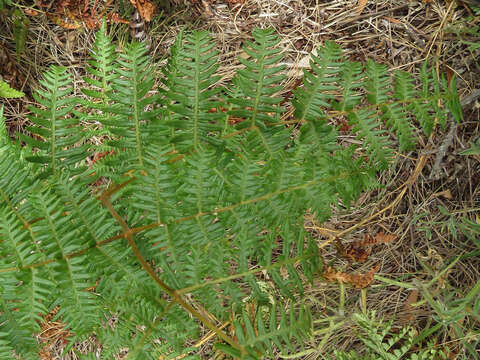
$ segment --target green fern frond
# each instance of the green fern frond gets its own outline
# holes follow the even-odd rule
[[[237,128],[242,128],[247,126],[260,128],[262,131],[273,120],[269,113],[277,114],[282,111],[277,105],[281,103],[282,98],[276,95],[281,89],[280,83],[286,77],[279,73],[284,69],[283,65],[276,65],[283,57],[281,50],[276,47],[280,40],[274,33],[274,29],[255,29],[252,34],[255,42],[247,41],[243,49],[249,58],[239,58],[240,62],[245,66],[245,69],[239,70],[234,82],[241,91],[241,97],[231,99],[231,102],[238,107],[231,111],[231,115],[247,119],[246,121],[239,124]]]
[[[409,114],[408,109],[410,108],[408,103],[409,99],[413,99],[417,97],[414,88],[413,79],[409,73],[400,71],[396,71],[395,73],[394,96],[400,101],[404,103],[403,106],[399,104],[389,104],[382,106],[383,118],[386,124],[392,128],[399,140],[401,151],[412,150],[416,143],[416,138],[412,122],[409,118]]]
[[[14,352],[14,348],[10,347],[10,342],[8,338],[8,334],[1,332],[0,335],[0,357],[6,359],[10,358]],[[1,3],[0,1],[0,9],[2,8]]]
[[[91,57],[85,69],[88,75],[83,77],[84,81],[92,87],[90,88],[81,88],[82,91],[88,98],[83,102],[84,106],[98,110],[93,114],[88,114],[85,120],[89,122],[100,122],[102,125],[110,120],[113,115],[107,110],[111,103],[110,95],[113,90],[112,87],[113,82],[118,76],[116,69],[118,65],[115,60],[116,60],[115,46],[106,33],[106,26],[104,20],[99,30],[96,34],[96,38],[91,51]],[[103,127],[92,131],[88,136],[101,136],[106,135],[112,137],[107,128]],[[105,145],[97,149],[104,152],[108,149]]]
[[[125,52],[117,61],[119,66],[115,67],[116,74],[112,86],[113,92],[108,96],[113,105],[106,110],[114,114],[111,118],[104,120],[104,124],[115,138],[108,143],[120,153],[125,152],[125,162],[129,159],[134,163],[119,171],[128,171],[130,166],[135,165],[142,168],[147,145],[152,139],[156,118],[158,111],[151,105],[156,102],[156,97],[148,93],[153,89],[154,79],[152,75],[153,70],[150,64],[150,58],[147,54],[144,44],[135,42],[125,48]],[[158,132],[155,136],[161,136]]]
[[[239,130],[244,129],[246,133],[244,144],[254,154],[262,154],[264,151],[269,158],[274,158],[276,153],[283,150],[280,145],[289,137],[282,126],[272,126],[280,121],[280,116],[284,111],[280,105],[282,98],[277,95],[282,88],[280,83],[285,79],[285,75],[281,73],[285,65],[277,65],[282,58],[281,49],[277,48],[279,40],[272,29],[255,29],[252,34],[255,41],[247,41],[243,49],[248,58],[239,57],[239,61],[244,65],[244,69],[239,70],[233,80],[235,87],[228,100],[232,106],[229,115],[242,119],[235,127]]]
[[[221,114],[210,111],[220,106],[218,95],[220,88],[213,86],[221,78],[215,74],[218,68],[218,55],[214,48],[215,44],[206,32],[195,32],[187,36],[182,44],[182,35],[180,34],[175,47],[172,60],[168,65],[165,85],[167,86],[166,94],[167,122],[174,137],[170,140],[179,146],[183,153],[191,147],[196,150],[205,142],[219,145],[218,133],[220,129],[219,121]]]
[[[32,207],[32,215],[41,220],[32,224],[32,230],[36,235],[42,250],[49,259],[57,259],[49,266],[58,289],[63,295],[59,297],[60,309],[58,313],[75,331],[76,335],[81,337],[89,333],[98,323],[99,308],[98,299],[87,289],[92,286],[95,280],[89,268],[86,256],[69,257],[70,254],[83,250],[82,237],[69,218],[63,216],[66,209],[61,205],[61,198],[54,196],[48,189],[30,194],[29,201]],[[49,289],[50,295],[54,295],[55,291]]]
[[[0,347],[0,350],[8,354],[4,359],[11,359],[13,355],[10,351],[13,350],[18,354],[27,358],[35,358],[38,346],[31,330],[23,326],[17,318],[14,309],[13,304],[7,304],[5,294],[6,294],[5,290],[12,290],[13,284],[6,284],[5,288],[1,289],[3,294],[0,298],[0,310],[1,312],[0,319],[2,326],[2,330],[0,340],[0,344],[3,343],[2,347]],[[12,285],[11,287],[7,285]]]
[[[379,128],[376,111],[370,110],[362,109],[355,112],[351,112],[348,116],[354,132],[358,133],[358,138],[364,140],[365,151],[369,156],[369,160],[373,167],[381,169],[386,169],[393,159],[393,151],[391,142],[386,134],[386,131]]]
[[[23,92],[16,90],[10,87],[9,84],[2,80],[0,80],[0,97],[7,98],[16,98],[26,96]]]
[[[337,89],[337,83],[339,79],[339,75],[341,62],[341,50],[338,44],[330,41],[326,41],[323,47],[318,51],[318,55],[311,55],[310,63],[312,71],[304,70],[303,84],[303,88],[299,88],[294,92],[295,97],[292,103],[295,108],[295,118],[299,120],[316,121],[321,121],[325,122],[325,109],[330,108],[334,96],[331,92]],[[356,64],[349,66],[343,65],[342,74],[345,79],[345,86],[346,95],[348,95],[356,74],[358,70]],[[343,105],[342,108],[347,105]]]
[[[67,168],[73,172],[77,172],[81,169],[74,169],[75,164],[84,159],[86,155],[86,147],[80,144],[83,138],[82,132],[77,129],[78,119],[73,109],[77,102],[71,95],[72,90],[71,86],[72,80],[65,67],[52,66],[45,74],[40,83],[45,90],[37,89],[34,98],[42,107],[28,107],[33,114],[27,118],[35,125],[26,127],[26,129],[31,135],[18,134],[20,138],[32,148],[38,149],[34,155],[26,160],[46,165],[45,174],[56,174]]]
[[[254,317],[246,311],[242,311],[241,315],[234,320],[235,333],[241,344],[245,345],[250,356],[245,358],[250,358],[254,359],[265,356],[273,356],[273,348],[286,348],[290,351],[294,351],[296,346],[296,342],[306,338],[310,335],[312,327],[312,319],[308,308],[303,306],[297,311],[292,307],[287,312],[274,305],[268,309],[267,315],[262,311],[258,311]],[[226,346],[221,346],[222,350],[233,354],[236,353]]]
[[[332,42],[326,42],[324,47],[318,50],[318,56],[311,55],[310,63],[312,68],[312,72],[304,70],[303,84],[303,88],[299,88],[294,91],[294,99],[291,101],[295,109],[294,115],[300,122],[306,121],[300,128],[300,135],[298,141],[299,149],[308,157],[312,156],[325,158],[333,151],[339,149],[336,140],[337,133],[334,128],[326,123],[326,111],[329,109],[334,98],[332,91],[336,90],[339,78],[341,51],[338,45]]]
[[[358,324],[365,335],[358,335],[369,351],[367,359],[398,360],[402,359],[419,360],[434,360],[443,358],[443,352],[433,348],[432,343],[425,349],[410,353],[413,349],[416,342],[415,332],[412,328],[408,327],[401,328],[398,332],[391,331],[392,327],[392,321],[384,323],[383,319],[377,320],[374,311],[368,314],[354,314],[353,319]],[[363,357],[356,357],[355,353],[351,352],[345,359],[363,359]]]
[[[340,65],[340,87],[342,90],[341,98],[332,105],[337,111],[346,112],[353,110],[355,106],[360,105],[362,98],[361,91],[361,87],[363,83],[363,67],[361,63],[346,61]]]

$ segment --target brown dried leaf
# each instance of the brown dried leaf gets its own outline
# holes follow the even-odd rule
[[[322,275],[324,279],[328,282],[339,281],[344,282],[348,282],[348,274],[340,271],[337,272],[333,267],[329,266],[324,270],[324,271]]]
[[[364,288],[370,285],[373,280],[374,275],[379,269],[378,264],[365,274],[350,274],[343,272],[339,271],[335,271],[334,267],[327,267],[322,275],[324,279],[328,282],[337,281],[341,282],[348,283],[358,289]]]
[[[28,16],[38,16],[39,14],[39,12],[33,9],[29,8],[25,8],[24,11],[24,13]]]
[[[141,18],[148,22],[152,20],[151,19],[154,13],[156,8],[154,4],[148,0],[130,0],[133,6],[137,9],[139,14],[140,14]]]
[[[368,258],[371,252],[370,248],[366,249],[362,246],[358,246],[357,247],[355,243],[354,244],[350,244],[346,246],[346,247],[342,249],[341,254],[343,257],[349,261],[356,262],[365,262]]]
[[[357,15],[360,15],[363,11],[368,1],[369,0],[358,0],[357,5],[356,11]]]
[[[115,12],[112,12],[107,15],[107,19],[112,22],[117,24],[119,23],[128,24],[131,23],[127,20],[122,18],[119,14]]]
[[[379,266],[377,264],[376,266],[366,273],[362,275],[363,274],[348,274],[349,278],[348,277],[348,282],[356,288],[359,289],[365,288],[370,285],[373,280],[373,277],[375,273],[379,270]]]
[[[437,197],[441,196],[447,199],[452,199],[453,197],[451,193],[450,189],[446,189],[446,190],[439,192],[435,193],[433,196]]]
[[[403,324],[406,325],[412,322],[416,318],[416,314],[415,310],[412,306],[412,304],[418,301],[418,298],[419,292],[417,289],[413,289],[410,293],[403,306],[403,311],[399,317],[399,321]]]
[[[377,244],[383,243],[383,244],[391,242],[395,240],[396,240],[397,236],[394,234],[385,234],[383,230],[376,234],[375,240]]]
[[[361,247],[365,247],[374,245],[377,243],[376,239],[374,239],[372,235],[369,234],[365,234],[363,241],[359,241],[357,244],[357,246]]]
[[[64,28],[69,30],[73,30],[77,29],[81,27],[81,24],[75,20],[75,21],[70,23],[71,19],[64,19],[59,16],[60,15],[51,14],[53,15],[48,14],[52,21],[53,22],[58,25]]]
[[[202,4],[204,8],[204,15],[210,17],[214,16],[214,14],[210,5],[207,1],[203,0],[202,0]]]

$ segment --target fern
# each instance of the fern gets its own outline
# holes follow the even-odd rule
[[[375,173],[392,163],[395,139],[389,128],[397,135],[401,149],[409,149],[416,143],[412,124],[420,115],[425,131],[433,131],[434,117],[458,106],[452,86],[428,76],[419,91],[404,73],[393,74],[394,82],[384,68],[370,62],[364,70],[360,64],[343,61],[340,47],[328,42],[311,59],[312,71],[304,73],[303,86],[294,92],[294,120],[285,120],[280,90],[284,79],[279,41],[272,30],[255,30],[244,51],[247,55],[229,90],[217,85],[218,58],[207,32],[195,32],[178,38],[159,82],[143,45],[133,43],[117,54],[102,26],[95,43],[81,100],[72,95],[71,78],[66,68],[50,67],[34,97],[39,105],[31,108],[33,125],[20,138],[27,144],[23,149],[6,139],[0,141],[0,202],[0,276],[1,280],[0,355],[13,351],[27,358],[35,358],[36,344],[32,337],[39,330],[39,322],[54,306],[59,305],[58,315],[72,333],[71,343],[94,333],[103,345],[102,358],[111,359],[125,346],[129,349],[129,358],[196,357],[204,328],[209,330],[216,350],[240,358],[260,358],[280,352],[286,356],[303,349],[305,340],[312,334],[312,313],[308,305],[290,306],[303,298],[306,281],[312,284],[323,268],[316,241],[302,228],[305,211],[313,211],[321,221],[329,218],[332,206],[348,206],[363,191],[375,185]],[[364,141],[362,146],[341,147],[330,118],[339,114],[348,118],[354,126],[353,133]],[[94,152],[110,150],[86,172],[84,160]],[[106,145],[98,147],[87,140],[93,134],[105,136]],[[99,132],[79,130],[80,120],[102,128]],[[106,319],[119,319],[115,325],[105,326]]]
[[[174,54],[174,63],[170,63],[170,68],[167,74],[167,98],[165,106],[170,115],[167,123],[173,134],[172,143],[183,150],[186,144],[185,150],[192,146],[196,151],[205,142],[218,143],[219,139],[214,135],[219,129],[219,115],[208,111],[219,106],[219,102],[213,99],[220,89],[213,86],[219,78],[215,73],[218,67],[218,60],[214,45],[210,40],[207,33],[198,32],[187,36],[183,45],[176,48],[178,54]]]
[[[23,97],[25,94],[22,92],[14,89],[10,87],[7,83],[2,80],[0,80],[0,97],[7,98],[14,98]]]
[[[376,320],[374,311],[369,314],[354,314],[353,318],[355,322],[360,328],[362,333],[359,337],[368,350],[366,355],[359,355],[353,351],[348,352],[340,351],[335,351],[335,359],[348,360],[367,360],[371,359],[394,360],[406,359],[415,360],[431,360],[444,358],[443,352],[435,349],[430,345],[427,349],[409,353],[413,348],[417,340],[414,330],[410,327],[402,328],[397,332],[392,332],[392,321],[385,323],[382,319]]]
[[[32,147],[40,149],[35,155],[28,159],[46,166],[45,174],[52,174],[56,175],[64,169],[68,169],[74,172],[74,165],[85,158],[86,148],[82,143],[82,133],[77,129],[78,119],[74,110],[77,100],[71,96],[72,90],[71,86],[72,80],[65,67],[52,66],[49,71],[45,73],[44,79],[39,82],[45,90],[38,89],[33,98],[44,108],[30,106],[29,110],[35,114],[28,119],[35,124],[26,128],[32,135],[19,134],[20,139]]]

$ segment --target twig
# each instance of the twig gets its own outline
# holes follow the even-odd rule
[[[438,180],[442,177],[440,173],[442,161],[445,156],[448,149],[452,143],[457,128],[457,124],[455,120],[451,119],[450,122],[450,129],[448,134],[447,134],[438,150],[432,170],[430,175],[430,179]]]

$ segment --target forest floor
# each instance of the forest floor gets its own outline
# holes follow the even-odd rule
[[[338,266],[346,272],[365,273],[378,266],[373,283],[366,289],[345,288],[344,311],[375,310],[379,316],[393,320],[396,327],[411,325],[418,333],[427,327],[432,316],[438,316],[437,310],[424,296],[425,290],[448,309],[454,299],[465,296],[480,278],[480,248],[479,235],[468,236],[472,227],[480,227],[480,155],[460,155],[480,137],[480,12],[460,1],[428,0],[421,1],[301,0],[194,0],[172,6],[168,11],[158,10],[146,28],[152,40],[151,52],[154,63],[164,64],[170,48],[181,28],[210,30],[216,40],[221,60],[219,75],[221,84],[228,84],[240,65],[237,58],[242,56],[241,44],[251,38],[251,31],[256,27],[273,27],[280,36],[288,78],[284,84],[283,96],[287,97],[298,84],[303,70],[309,67],[309,54],[327,40],[333,40],[341,45],[348,59],[361,62],[371,59],[387,65],[389,69],[400,69],[417,76],[421,65],[426,60],[440,76],[455,77],[463,111],[463,121],[458,124],[451,121],[445,129],[438,128],[430,138],[423,138],[415,151],[404,156],[398,155],[395,165],[379,179],[384,187],[364,194],[349,210],[336,210],[328,223],[317,224],[314,217],[306,217],[305,227],[316,234],[325,259],[336,259],[337,247],[326,242],[330,235],[342,233],[343,244],[351,244],[382,232],[395,235],[395,239],[387,244],[375,247],[364,263],[355,266],[345,260]],[[19,18],[12,15],[7,8],[0,12],[0,76],[12,86],[25,92],[25,98],[4,100],[7,126],[11,133],[22,130],[26,125],[29,104],[33,104],[32,89],[37,87],[40,74],[51,64],[65,65],[71,69],[78,84],[85,73],[85,66],[95,33],[82,22],[78,28],[69,29],[71,22],[60,23],[54,11],[56,0],[52,0],[51,7],[34,7],[36,14],[20,2],[17,7],[29,15],[24,49],[16,55],[14,25]],[[360,343],[354,328],[340,324],[320,348],[321,336],[312,340],[311,348],[319,350],[305,355],[305,359],[322,358],[322,354],[331,354],[334,349],[359,349]],[[68,334],[60,323],[47,318],[38,340],[44,344],[43,359],[77,359],[74,351],[61,356]],[[471,324],[466,317],[458,320],[458,324],[465,330],[462,337],[456,331],[444,332],[433,340],[439,346],[446,345],[450,348],[449,359],[462,358],[464,342],[479,347],[478,331],[480,324]],[[339,302],[339,285],[319,280],[305,291],[319,313]],[[108,5],[106,12],[116,11],[127,20],[132,10],[128,1],[116,0]],[[128,24],[112,24],[108,30],[121,44],[129,40]],[[428,282],[428,289],[419,290],[402,286],[406,280]],[[99,345],[92,340],[75,346],[80,352]]]

